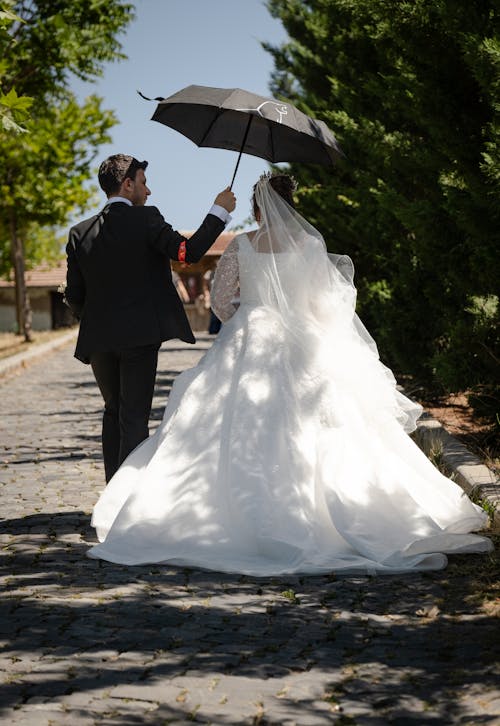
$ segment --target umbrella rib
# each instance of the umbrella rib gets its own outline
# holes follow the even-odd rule
[[[223,113],[224,109],[218,108],[215,116],[209,125],[200,141],[197,145],[200,147],[204,144],[203,143],[209,134],[212,128],[217,121],[220,116]]]

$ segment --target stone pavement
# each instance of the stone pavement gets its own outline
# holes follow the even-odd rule
[[[494,604],[496,556],[454,556],[445,572],[391,577],[296,577],[261,579],[158,566],[125,567],[86,558],[85,552],[95,537],[89,525],[91,510],[104,483],[99,440],[101,402],[89,368],[73,359],[70,344],[0,384],[0,489],[2,497],[1,545],[0,723],[38,726],[126,724],[253,724],[314,725],[500,724],[500,695],[498,665],[498,605]],[[162,347],[152,425],[158,425],[174,375],[195,362],[211,342],[204,337],[193,347],[173,341]]]

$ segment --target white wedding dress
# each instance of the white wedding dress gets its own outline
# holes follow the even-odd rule
[[[125,564],[162,563],[258,576],[327,572],[392,573],[445,568],[446,553],[485,552],[492,548],[489,539],[469,533],[486,525],[487,515],[454,483],[439,473],[408,435],[422,409],[398,392],[391,372],[381,364],[371,341],[354,314],[354,299],[333,289],[319,296],[314,315],[329,321],[317,332],[301,324],[302,308],[293,309],[295,295],[291,294],[287,303],[291,315],[263,302],[256,279],[263,279],[272,264],[282,286],[297,285],[297,265],[292,252],[272,255],[257,251],[245,233],[235,238],[221,259],[212,291],[213,308],[225,322],[217,338],[197,366],[177,376],[159,429],[129,456],[103,492],[94,510],[93,522],[100,542],[89,551],[89,556]],[[239,308],[233,303],[239,286]],[[328,310],[319,309],[326,298]],[[299,295],[298,305],[308,305]]]

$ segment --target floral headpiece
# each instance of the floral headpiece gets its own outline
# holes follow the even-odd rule
[[[293,194],[297,189],[298,185],[294,177],[290,175],[283,172],[275,172],[269,171],[263,173],[259,178],[256,185],[261,185],[270,181],[274,177],[282,176],[286,176],[290,180],[291,184],[291,190]]]

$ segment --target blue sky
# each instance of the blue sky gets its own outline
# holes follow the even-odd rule
[[[261,41],[279,44],[286,40],[286,34],[279,21],[271,17],[262,0],[135,0],[136,18],[120,38],[128,60],[107,65],[103,77],[94,84],[84,84],[76,79],[71,86],[80,99],[94,92],[105,99],[105,107],[114,110],[120,123],[112,129],[113,143],[101,147],[95,164],[112,153],[127,153],[149,161],[147,180],[152,192],[148,203],[158,206],[167,220],[177,229],[193,229],[197,227],[219,191],[230,183],[237,157],[236,153],[227,150],[201,149],[177,132],[150,119],[157,104],[144,101],[135,93],[138,88],[148,97],[167,96],[191,84],[224,87],[240,87],[262,95],[270,95],[269,85],[273,64],[272,57],[261,48]],[[267,162],[251,156],[243,155],[233,189],[238,199],[231,226],[240,223],[250,215],[250,199],[251,187],[260,174],[268,168]],[[97,208],[105,201],[103,195]]]

